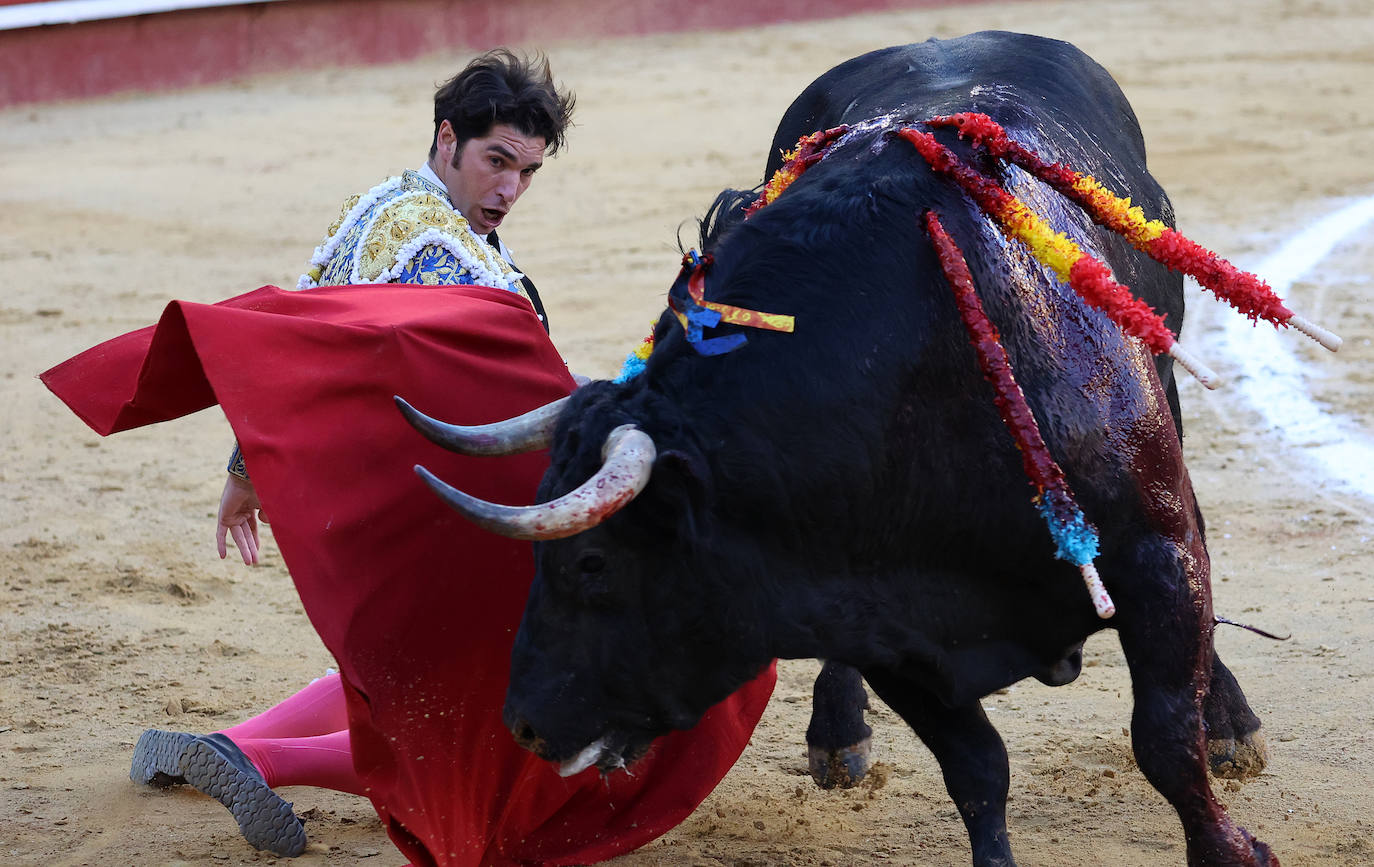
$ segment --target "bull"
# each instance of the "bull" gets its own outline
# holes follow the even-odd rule
[[[849,124],[824,157],[767,206],[744,218],[749,197],[722,193],[702,225],[710,268],[684,267],[668,294],[679,313],[702,288],[714,303],[794,315],[793,334],[718,324],[712,337],[736,337],[734,351],[710,355],[671,309],[658,321],[646,370],[628,383],[592,382],[555,407],[516,422],[514,441],[553,444],[538,506],[511,507],[479,502],[431,478],[431,484],[455,507],[497,532],[536,540],[537,572],[513,651],[505,720],[520,742],[570,773],[594,765],[605,772],[631,764],[668,730],[687,728],[776,657],[830,659],[842,721],[853,722],[863,698],[856,671],[932,750],[967,829],[975,865],[1013,865],[1005,818],[1009,776],[1006,749],[978,700],[1028,676],[1058,685],[1077,676],[1084,638],[1105,627],[1117,630],[1133,683],[1132,745],[1139,768],[1178,812],[1191,865],[1275,865],[1270,849],[1231,820],[1208,787],[1208,756],[1255,743],[1258,721],[1212,647],[1213,618],[1203,521],[1184,465],[1174,372],[998,232],[972,203],[893,134],[896,129],[957,112],[983,112],[1047,158],[1081,167],[1165,222],[1173,221],[1169,199],[1147,170],[1144,144],[1132,108],[1106,70],[1067,43],[1018,34],[989,32],[874,51],[835,67],[807,88],[786,111],[774,142],[775,154],[811,131]],[[1073,567],[1055,558],[1017,452],[974,355],[939,263],[917,220],[935,211],[961,248],[1045,441],[1101,535],[1097,566],[1117,608],[1110,621],[1098,617]],[[1081,246],[1094,252],[1177,330],[1183,314],[1182,281],[1019,170],[1002,168],[945,129],[941,143],[992,175]],[[504,437],[415,418],[422,431],[453,446]]]

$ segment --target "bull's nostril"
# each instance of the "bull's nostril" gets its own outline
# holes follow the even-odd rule
[[[518,745],[540,757],[546,759],[550,758],[547,742],[543,740],[529,723],[522,719],[516,719],[509,726],[511,732]]]
[[[539,739],[532,726],[524,720],[517,720],[511,727],[511,731],[518,744],[524,748],[531,750]]]

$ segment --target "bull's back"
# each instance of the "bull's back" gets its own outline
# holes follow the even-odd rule
[[[779,124],[770,151],[765,177],[770,177],[799,138],[819,130],[881,118],[889,129],[943,115],[970,111],[988,114],[1014,137],[1051,161],[1063,162],[1092,175],[1166,225],[1174,225],[1173,205],[1147,168],[1144,142],[1133,108],[1109,73],[1089,56],[1068,42],[1006,31],[983,31],[960,37],[882,48],[844,62],[819,77],[792,103]],[[1091,221],[1037,180],[1007,177],[1011,190],[1031,207],[1109,263],[1118,278],[1163,317],[1175,334],[1181,332],[1184,306],[1182,277],[1133,250],[1126,239],[1090,225]],[[1162,355],[1155,363],[1178,434],[1183,434],[1171,360]],[[1071,223],[1083,226],[1082,233],[1069,230]]]
[[[967,255],[983,300],[1007,347],[1051,451],[1072,478],[1084,480],[1083,498],[1108,513],[1137,497],[1118,445],[1164,425],[1178,410],[1167,358],[1156,369],[1165,400],[1146,360],[1103,315],[1085,310],[1075,293],[1055,280],[1020,248],[989,241],[987,223],[951,182],[932,177],[914,151],[882,131],[957,111],[983,111],[1050,160],[1063,160],[1100,178],[1156,216],[1172,222],[1169,202],[1144,166],[1144,147],[1133,111],[1104,68],[1068,43],[1011,33],[989,32],[874,51],[831,69],[794,101],[778,128],[775,151],[818,129],[882,118],[846,139],[754,220],[759,234],[802,244],[811,262],[795,269],[814,279],[784,282],[776,295],[720,296],[725,302],[758,309],[786,308],[807,323],[824,323],[815,333],[814,364],[797,363],[806,350],[801,328],[784,351],[789,364],[768,366],[768,375],[743,379],[742,406],[750,389],[782,393],[793,430],[829,430],[827,420],[842,416],[852,427],[885,432],[872,464],[832,474],[835,479],[865,478],[890,500],[911,504],[910,490],[939,505],[934,521],[1007,542],[1008,527],[1020,524],[1030,545],[1043,542],[1043,528],[1025,508],[1021,464],[971,353],[932,252],[914,236],[916,218],[930,208],[939,212]],[[1177,330],[1182,318],[1182,282],[1039,182],[1014,171],[1003,178],[1008,188],[1059,230],[1095,253]],[[800,379],[787,391],[788,370],[825,365],[824,359],[855,357],[860,352],[864,363],[842,371],[829,369],[833,389],[818,391]],[[806,500],[838,503],[825,522],[843,522],[848,507],[838,484]],[[833,286],[854,286],[851,271],[827,272],[834,262],[861,263],[864,291],[835,295]],[[811,467],[828,466],[827,445],[819,444],[800,461]],[[864,395],[860,404],[835,411],[836,395]],[[945,130],[938,135],[968,159],[971,149]],[[928,524],[932,516],[913,504],[905,517]],[[808,485],[818,488],[830,477],[820,472]],[[774,286],[761,276],[748,285]],[[888,371],[875,380],[867,370]]]
[[[781,154],[792,148],[800,137],[815,131],[889,115],[914,123],[936,115],[968,110],[981,110],[1009,127],[1043,123],[1108,136],[1103,145],[1119,157],[1144,164],[1144,149],[1136,117],[1116,83],[1100,65],[1068,42],[1004,31],[984,31],[952,39],[929,41],[875,50],[832,68],[807,87],[785,112],[775,135],[765,171],[768,178],[781,164]],[[1027,118],[1028,109],[1044,116]]]

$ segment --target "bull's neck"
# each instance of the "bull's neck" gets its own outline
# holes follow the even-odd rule
[[[901,582],[885,581],[873,576],[830,576],[779,582],[775,596],[762,616],[770,622],[769,641],[771,654],[780,658],[819,658],[838,659],[855,664],[891,664],[895,649],[902,645],[901,635],[884,635],[907,620],[901,613],[911,603],[892,590]]]

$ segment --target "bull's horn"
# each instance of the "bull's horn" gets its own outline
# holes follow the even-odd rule
[[[559,416],[568,398],[564,397],[509,420],[479,426],[461,426],[438,421],[417,410],[401,397],[395,395],[394,400],[407,421],[432,442],[454,452],[471,456],[500,456],[532,451],[548,447]]]
[[[421,466],[414,467],[418,475],[451,507],[484,529],[507,537],[532,541],[565,538],[596,526],[639,494],[648,483],[657,451],[651,437],[633,425],[621,425],[608,435],[602,450],[603,465],[591,478],[576,489],[548,503],[529,506],[506,506],[477,499],[450,486]]]

